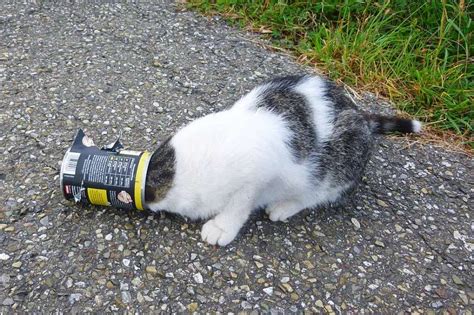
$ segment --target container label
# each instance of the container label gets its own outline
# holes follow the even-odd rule
[[[106,149],[100,149],[94,145],[93,141],[84,134],[82,130],[79,130],[71,147],[64,157],[61,169],[62,190],[66,199],[73,199],[78,202],[129,209],[144,209],[144,184],[150,153],[146,152]],[[108,146],[112,148],[121,148],[121,144],[117,140],[116,143]]]
[[[87,194],[91,203],[97,205],[101,205],[106,206],[110,205],[110,204],[107,197],[107,191],[103,189],[87,188]]]
[[[63,174],[75,175],[78,161],[81,153],[71,152],[66,156],[66,158],[64,162],[65,164]]]

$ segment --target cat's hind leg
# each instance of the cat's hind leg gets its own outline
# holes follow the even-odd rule
[[[217,245],[224,246],[230,243],[237,235],[241,228],[247,220],[252,210],[254,201],[252,191],[247,189],[235,194],[224,209],[212,219],[208,220],[203,226],[201,232],[202,240],[212,245]]]
[[[304,209],[304,206],[299,202],[290,200],[288,201],[283,201],[272,204],[268,206],[265,210],[271,221],[284,221]]]
[[[351,181],[340,186],[331,186],[331,179],[325,179],[311,191],[304,193],[300,199],[297,199],[282,201],[269,205],[266,209],[266,213],[268,214],[271,221],[283,221],[305,209],[311,208],[315,208],[323,206],[339,201],[341,197],[353,187],[353,183]]]

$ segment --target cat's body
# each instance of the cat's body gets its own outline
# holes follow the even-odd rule
[[[225,245],[232,241],[253,210],[264,206],[271,220],[284,220],[306,208],[312,208],[336,201],[352,189],[360,179],[369,157],[375,134],[391,131],[418,132],[420,128],[419,122],[401,119],[366,115],[358,111],[350,100],[340,88],[320,77],[295,76],[274,79],[256,88],[238,101],[230,109],[197,119],[179,131],[153,154],[148,174],[146,192],[148,205],[154,211],[165,210],[196,219],[212,218],[202,227],[202,239],[211,244]]]

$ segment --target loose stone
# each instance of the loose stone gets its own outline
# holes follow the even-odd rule
[[[357,230],[359,230],[361,226],[359,222],[356,218],[352,218],[351,221],[352,222],[356,229]]]
[[[147,266],[145,269],[146,272],[152,274],[157,274],[157,270],[155,266]]]
[[[273,293],[273,287],[266,287],[268,288],[264,288],[263,290],[267,295],[271,296]]]
[[[203,283],[203,278],[201,274],[199,273],[197,273],[193,275],[193,277],[196,283],[200,284]]]
[[[1,253],[0,256],[0,260],[7,260],[11,257],[9,255],[5,253]]]

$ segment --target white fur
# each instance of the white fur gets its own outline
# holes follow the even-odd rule
[[[333,122],[334,118],[332,113],[331,102],[324,98],[324,81],[319,77],[308,77],[294,89],[299,93],[303,95],[312,107],[313,111],[313,119],[314,119],[317,132],[320,141],[326,141],[332,133],[333,129]]]
[[[286,127],[284,119],[273,112],[255,108],[267,86],[262,86],[255,89],[238,101],[231,109],[203,117],[194,121],[182,129],[172,138],[171,143],[175,150],[176,162],[176,173],[172,187],[163,200],[148,205],[153,211],[166,210],[195,219],[213,218],[202,227],[202,239],[211,244],[226,245],[233,240],[253,209],[266,205],[271,220],[284,220],[303,209],[327,201],[335,199],[338,192],[330,188],[330,182],[323,182],[316,187],[310,180],[310,172],[314,167],[313,161],[296,163],[286,144],[292,132]],[[323,93],[321,80],[317,78],[309,78],[297,86],[294,90],[305,96],[312,106],[315,123],[320,141],[324,141],[330,136],[333,126],[329,103],[322,98]]]
[[[421,122],[416,120],[412,120],[412,124],[413,132],[418,133],[420,133],[422,129],[422,124]]]
[[[269,87],[269,84],[265,84],[255,88],[238,100],[232,107],[233,110],[251,110],[255,109],[255,107],[260,101],[262,93]]]

